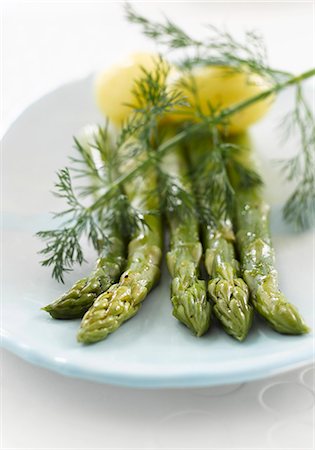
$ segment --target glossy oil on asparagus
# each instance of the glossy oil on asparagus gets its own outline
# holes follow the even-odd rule
[[[162,224],[159,209],[159,198],[151,193],[156,193],[157,178],[154,169],[149,167],[144,178],[142,175],[134,178],[124,186],[131,206],[142,216],[142,222],[136,229],[128,246],[128,255],[126,271],[121,275],[119,283],[114,284],[104,293],[99,296],[83,318],[77,337],[78,341],[87,344],[102,340],[115,331],[123,323],[135,315],[141,306],[141,304],[160,277],[160,266],[162,254]],[[120,169],[121,174],[130,169],[146,156],[145,152],[139,152],[138,157],[126,158],[125,163]]]
[[[192,188],[187,171],[187,164],[180,146],[175,146],[162,160],[162,176],[159,182],[164,184],[162,190],[167,186],[165,193],[166,213],[170,234],[170,249],[167,254],[167,264],[172,277],[171,292],[171,299],[173,307],[173,315],[190,329],[197,337],[202,335],[209,329],[211,308],[207,298],[206,286],[205,281],[199,278],[199,267],[202,254],[202,247],[199,237],[199,225],[198,218],[195,213],[195,204],[191,204]],[[187,198],[191,199],[188,205]]]
[[[214,148],[211,136],[210,135],[200,139],[191,139],[188,148],[188,152],[193,168],[193,176],[201,213],[203,242],[205,257],[205,264],[207,272],[210,278],[208,284],[208,290],[210,297],[214,304],[213,309],[216,316],[226,332],[241,342],[245,339],[251,326],[253,317],[253,309],[249,302],[249,291],[247,286],[240,275],[239,263],[236,258],[234,246],[235,238],[231,220],[231,212],[227,204],[227,194],[224,187],[226,183],[223,179],[226,175],[219,148]]]
[[[269,215],[270,207],[263,199],[260,187],[250,189],[243,187],[240,181],[239,172],[230,166],[230,179],[236,194],[235,222],[237,247],[240,255],[242,276],[249,287],[251,295],[251,300],[256,310],[267,322],[272,328],[281,333],[288,334],[302,334],[307,333],[309,329],[294,305],[288,302],[284,294],[280,291],[278,283],[278,275],[275,265],[275,254],[271,239],[269,224]],[[250,138],[245,134],[232,137],[232,142],[238,145],[242,150],[239,155],[239,163],[248,168],[254,167],[250,150]]]
[[[125,262],[125,243],[116,227],[107,231],[109,240],[102,254],[97,261],[95,268],[89,276],[78,281],[64,294],[54,302],[42,308],[42,309],[50,314],[54,319],[68,319],[81,318],[93,304],[95,300],[101,293],[106,291],[111,285],[117,281],[124,268]]]

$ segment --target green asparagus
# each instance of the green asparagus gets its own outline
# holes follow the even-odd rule
[[[128,255],[126,271],[121,275],[119,283],[114,284],[104,293],[99,296],[87,313],[83,317],[77,337],[78,341],[86,344],[100,341],[116,330],[121,324],[135,315],[149,292],[159,279],[160,275],[160,266],[162,254],[162,224],[160,215],[155,212],[159,210],[159,199],[155,194],[157,183],[156,172],[150,167],[144,176],[135,177],[128,183],[124,187],[131,205],[136,211],[143,216],[143,223],[137,227],[128,246]],[[130,158],[121,170],[121,174],[133,168],[137,163],[137,158]],[[146,155],[141,154],[142,158]]]
[[[52,303],[41,309],[47,312],[55,319],[70,319],[81,318],[92,305],[97,297],[108,289],[112,284],[116,282],[124,269],[126,248],[124,237],[122,235],[122,229],[117,222],[117,220],[112,220],[105,226],[107,239],[104,241],[99,259],[97,261],[95,268],[89,276],[79,280],[64,294]],[[110,140],[112,136],[107,129],[103,130],[100,128],[90,126],[85,128],[80,137],[76,142],[76,147],[84,161],[89,163],[88,167],[93,167],[93,172],[84,173],[85,178],[89,178],[92,184],[95,180],[99,181],[98,175],[101,168],[97,168],[93,155],[92,149],[94,145],[99,147],[99,156],[102,158],[104,175],[108,178],[108,182],[118,176],[116,169],[110,163],[113,153],[115,149]],[[107,206],[108,211],[115,218],[116,202],[122,191],[118,188],[115,194]]]
[[[309,332],[309,329],[295,307],[290,303],[279,289],[278,284],[278,276],[275,266],[275,255],[269,228],[269,207],[263,199],[260,188],[248,189],[242,187],[236,170],[231,165],[230,172],[230,179],[236,193],[235,227],[237,231],[236,240],[241,260],[241,268],[243,277],[249,287],[253,306],[274,330],[286,334],[303,334]],[[244,134],[233,137],[233,142],[241,146],[242,150],[239,156],[239,161],[247,167],[254,167],[250,152],[250,142],[248,136]]]
[[[116,226],[107,231],[111,233],[108,244],[103,253],[98,260],[95,268],[89,277],[84,278],[78,281],[63,295],[54,302],[41,309],[48,312],[54,319],[70,319],[81,318],[92,305],[97,297],[108,289],[111,285],[117,281],[124,268],[125,262],[125,245]]]
[[[167,255],[167,264],[172,277],[171,292],[171,299],[173,306],[173,315],[190,329],[197,337],[202,335],[209,329],[211,311],[210,304],[207,299],[206,285],[204,281],[198,278],[199,266],[202,254],[202,247],[199,237],[199,226],[198,219],[193,210],[185,205],[185,194],[192,195],[192,188],[187,175],[187,168],[185,159],[180,148],[176,146],[163,158],[161,168],[163,172],[171,181],[170,186],[171,191],[165,194],[173,197],[172,206],[165,209],[170,232],[170,249]]]
[[[210,158],[212,149],[209,137],[191,142],[189,146],[189,156],[196,174],[195,185],[198,195],[199,204],[202,211],[211,211],[212,216],[217,218],[202,226],[203,243],[205,254],[205,265],[210,279],[208,285],[208,292],[214,304],[213,311],[227,333],[240,341],[244,340],[251,326],[253,317],[253,309],[249,302],[249,291],[247,286],[240,276],[239,263],[236,259],[234,244],[235,238],[229,212],[223,211],[220,202],[225,196],[225,192],[222,188],[220,168],[220,164],[214,157]],[[217,195],[211,195],[215,191]],[[210,187],[209,192],[206,187]]]

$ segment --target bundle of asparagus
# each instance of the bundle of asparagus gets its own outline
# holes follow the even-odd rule
[[[226,333],[240,341],[245,339],[252,324],[254,308],[277,333],[302,334],[310,331],[295,307],[289,303],[279,289],[274,255],[269,228],[269,208],[262,198],[260,178],[253,163],[249,143],[244,131],[267,111],[277,93],[292,85],[296,87],[296,105],[290,117],[301,133],[302,153],[286,162],[289,180],[296,176],[299,182],[296,189],[284,207],[284,217],[304,229],[311,225],[315,206],[314,145],[315,128],[312,114],[303,96],[301,81],[315,75],[315,68],[298,76],[269,68],[260,53],[256,56],[258,41],[252,33],[246,45],[238,43],[229,35],[216,31],[215,40],[197,41],[171,22],[164,24],[152,23],[127,6],[127,20],[141,25],[145,34],[172,50],[189,49],[188,56],[175,68],[163,58],[145,54],[138,55],[128,64],[100,77],[97,83],[97,95],[100,108],[116,127],[118,137],[113,145],[108,146],[107,131],[100,128],[93,142],[83,145],[76,141],[84,168],[80,173],[92,183],[81,193],[93,198],[89,206],[83,205],[76,195],[68,167],[59,172],[58,195],[67,201],[69,208],[57,216],[68,217],[62,228],[38,233],[48,243],[42,252],[46,257],[42,264],[53,266],[53,275],[63,282],[63,272],[70,270],[75,262],[82,263],[84,257],[79,238],[85,233],[100,256],[93,273],[79,281],[63,296],[44,308],[53,318],[62,319],[83,318],[78,334],[78,342],[91,343],[104,339],[138,311],[143,301],[159,279],[162,254],[163,217],[168,227],[170,243],[166,258],[171,277],[171,299],[174,316],[196,335],[201,336],[208,330],[213,312]],[[100,152],[103,167],[97,167],[93,154],[94,147]],[[204,261],[209,283],[200,276],[200,265]],[[122,90],[111,89],[121,80]],[[110,91],[111,101],[106,96]]]

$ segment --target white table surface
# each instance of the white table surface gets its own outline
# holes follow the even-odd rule
[[[135,390],[70,379],[26,363],[6,351],[1,352],[1,449],[194,449],[314,449],[314,366],[309,366],[268,379],[246,384],[205,389],[165,390]],[[2,1],[2,56],[1,134],[26,106],[56,86],[99,69],[133,50],[154,47],[143,39],[137,29],[126,24],[123,17],[121,2],[92,1]],[[193,31],[198,32],[198,23],[224,24],[238,34],[242,29],[254,28],[262,31],[268,44],[271,66],[298,72],[314,66],[314,1],[214,2],[134,2],[136,7],[152,17],[161,10]]]

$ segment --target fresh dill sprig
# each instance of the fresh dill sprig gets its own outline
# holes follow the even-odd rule
[[[143,34],[158,43],[169,49],[177,49],[186,48],[187,46],[198,45],[199,41],[193,39],[177,25],[166,18],[164,23],[150,21],[136,12],[130,3],[125,3],[125,13],[127,21],[141,26]]]
[[[142,226],[143,218],[130,204],[125,194],[119,186],[114,187],[108,196],[103,195],[107,186],[114,182],[117,177],[117,173],[119,161],[118,151],[109,139],[107,126],[95,129],[92,137],[88,136],[90,141],[82,143],[80,139],[74,139],[78,156],[70,158],[72,166],[60,170],[57,174],[58,179],[55,185],[55,195],[64,200],[67,206],[65,210],[54,214],[54,218],[62,221],[56,229],[40,231],[36,235],[45,241],[46,245],[39,253],[45,257],[41,262],[43,266],[52,266],[52,276],[60,282],[64,282],[64,273],[71,271],[74,264],[81,264],[85,261],[83,249],[81,245],[81,240],[84,235],[99,254],[105,251],[110,244],[110,231],[114,227],[119,229],[122,236],[128,237],[134,232],[135,228]],[[90,194],[97,195],[97,204],[93,203],[87,206],[81,202],[80,197],[89,197]],[[86,180],[85,185],[74,188],[71,172],[78,178]],[[99,153],[101,162],[98,166],[92,152],[93,148]]]
[[[186,99],[184,95],[180,90],[175,88],[169,89],[168,80],[170,75],[171,67],[169,63],[159,55],[154,62],[154,66],[152,70],[147,70],[141,66],[141,74],[138,78],[134,80],[132,93],[135,100],[133,104],[127,104],[131,109],[131,113],[122,128],[120,135],[120,145],[126,143],[128,139],[136,137],[138,142],[137,146],[144,147],[148,150],[152,147],[152,142],[157,139],[157,131],[160,120],[168,113],[175,112],[182,106],[187,105]]]
[[[247,67],[251,72],[256,73],[275,81],[279,81],[286,77],[290,76],[290,73],[284,71],[272,69],[268,64],[267,53],[263,38],[256,30],[246,31],[243,41],[237,39],[228,31],[212,25],[206,25],[205,29],[211,34],[200,41],[191,36],[180,27],[172,21],[165,17],[163,22],[151,21],[138,13],[128,2],[125,6],[125,13],[126,17],[129,22],[140,26],[144,35],[152,40],[160,46],[162,51],[168,53],[180,50],[181,55],[185,49],[185,56],[176,61],[179,68],[186,69],[192,69],[198,66],[222,66],[229,67],[234,70],[244,71]]]
[[[80,240],[84,233],[92,243],[93,247],[99,251],[102,243],[106,237],[103,231],[100,227],[97,218],[78,199],[75,193],[72,185],[71,176],[68,168],[63,168],[57,174],[58,180],[55,186],[56,190],[55,195],[65,200],[68,208],[61,212],[54,214],[54,218],[63,218],[62,226],[56,229],[37,232],[37,236],[46,242],[46,247],[39,252],[44,255],[43,266],[52,266],[52,276],[59,281],[64,282],[63,273],[68,272],[72,269],[73,264],[77,263],[81,264],[84,260],[84,256]]]
[[[294,109],[287,114],[282,122],[282,128],[287,139],[294,134],[297,134],[300,142],[301,151],[291,158],[280,161],[281,167],[287,181],[297,181],[297,186],[285,204],[283,212],[285,219],[289,222],[296,224],[298,229],[306,229],[314,225],[315,221],[315,121],[311,109],[306,100],[301,85],[297,83],[296,88]]]
[[[315,75],[315,68],[296,77],[287,71],[274,69],[269,66],[266,49],[262,37],[256,32],[252,31],[246,32],[243,41],[237,40],[227,31],[210,25],[207,27],[211,34],[200,41],[192,37],[176,24],[166,18],[161,22],[151,21],[136,12],[132,6],[127,4],[125,8],[127,20],[141,27],[143,34],[157,43],[166,54],[176,51],[186,54],[177,63],[178,67],[182,69],[190,83],[191,92],[193,92],[193,68],[200,66],[224,66],[234,71],[241,71],[249,74],[254,73],[259,75],[268,81],[270,88],[266,92],[266,96],[276,94],[288,86],[295,85],[296,89],[295,104],[293,112],[288,115],[283,123],[286,130],[288,124],[299,134],[301,144],[299,153],[294,157],[282,162],[281,168],[287,180],[293,181],[297,184],[295,190],[286,203],[283,210],[284,219],[299,229],[309,228],[314,222],[315,210],[315,170],[314,117],[303,94],[301,83],[304,79]],[[218,125],[224,128],[226,119],[233,113],[245,108],[266,97],[262,94],[249,100],[248,105],[245,103],[228,108],[217,114],[213,122],[211,108],[209,108],[210,117],[205,121],[200,115],[200,111],[195,104],[194,116],[202,121]],[[256,175],[247,173],[245,185],[258,181]],[[184,140],[190,133],[187,127],[186,132],[182,134]],[[191,125],[191,134],[199,131]],[[233,164],[238,164],[236,159]]]
[[[150,71],[142,70],[142,75],[135,83],[133,92],[137,102],[131,107],[133,111],[114,144],[109,142],[107,128],[99,128],[92,140],[85,145],[79,140],[75,140],[77,155],[72,161],[72,167],[64,169],[58,173],[57,194],[67,202],[67,209],[55,216],[65,220],[58,229],[38,232],[38,236],[46,241],[46,246],[41,252],[45,257],[42,265],[53,266],[53,276],[63,282],[63,273],[69,271],[76,262],[80,264],[85,260],[80,240],[84,234],[98,251],[105,246],[108,239],[106,227],[118,226],[125,236],[130,236],[136,228],[142,226],[144,217],[131,207],[121,187],[135,176],[146,176],[147,170],[153,167],[157,170],[164,154],[191,137],[201,137],[205,130],[225,127],[228,118],[233,114],[292,85],[297,86],[296,107],[285,123],[291,122],[301,135],[302,151],[282,167],[288,179],[297,181],[297,187],[284,209],[285,219],[304,229],[311,224],[314,213],[314,120],[300,87],[302,80],[315,75],[315,68],[296,77],[284,72],[270,69],[265,60],[265,54],[256,35],[249,33],[250,49],[234,40],[225,31],[216,42],[196,41],[170,21],[160,27],[137,15],[129,8],[129,20],[143,25],[146,35],[158,41],[171,50],[175,49],[194,50],[181,64],[186,74],[190,74],[195,65],[206,64],[218,64],[217,57],[220,51],[221,63],[235,70],[246,68],[271,80],[270,88],[260,94],[224,109],[214,112],[209,104],[209,116],[203,115],[197,101],[194,114],[200,123],[188,123],[169,139],[158,143],[159,122],[166,112],[175,111],[182,105],[187,105],[187,101],[180,88],[170,90],[167,81],[170,71],[168,63],[161,56],[157,61],[156,70]],[[212,220],[224,214],[233,199],[233,192],[223,167],[233,163],[240,174],[244,187],[250,187],[261,182],[256,173],[252,173],[241,166],[237,168],[237,158],[232,157],[238,152],[226,143],[220,142],[209,156],[208,164],[212,164],[213,180],[206,179],[204,195],[210,195],[218,199],[216,210],[201,211],[201,220]],[[180,197],[185,211],[189,214],[195,209],[192,198],[171,179],[166,179],[164,174],[159,171],[160,176],[164,184],[163,189],[155,193],[161,197],[162,208],[176,210],[176,198]],[[139,159],[138,164],[119,174],[118,168],[130,158],[136,158],[144,151],[148,156],[144,159]],[[77,178],[89,182],[82,186],[73,187],[70,172]],[[90,201],[87,207],[80,201],[81,196]],[[96,163],[94,150],[98,154],[101,164]],[[193,76],[189,79],[193,93]]]

